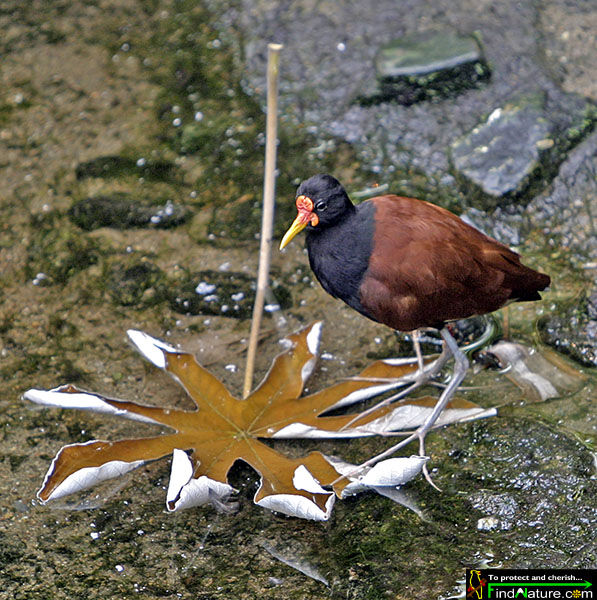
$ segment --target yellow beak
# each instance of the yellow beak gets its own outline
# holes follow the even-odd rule
[[[280,244],[279,249],[283,249],[292,239],[306,227],[309,222],[310,214],[305,212],[301,211],[297,216],[292,224],[285,234]]]

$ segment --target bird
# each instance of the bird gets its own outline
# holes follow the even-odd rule
[[[341,183],[331,175],[321,173],[310,177],[298,186],[295,202],[298,214],[279,244],[282,250],[299,233],[306,228],[306,245],[311,269],[325,291],[344,302],[365,317],[399,331],[414,332],[424,328],[438,329],[443,341],[443,349],[439,358],[427,368],[423,365],[416,334],[413,338],[419,359],[419,377],[402,395],[427,382],[441,371],[452,356],[454,363],[453,373],[431,413],[420,427],[407,438],[361,466],[369,466],[418,438],[420,455],[424,455],[425,436],[432,427],[464,378],[469,367],[468,360],[457,344],[449,329],[450,321],[490,313],[512,302],[537,300],[550,283],[550,277],[523,264],[516,252],[468,224],[448,210],[427,201],[390,194],[378,196],[354,206]],[[424,475],[433,484],[426,470]],[[396,401],[396,395],[387,401]]]

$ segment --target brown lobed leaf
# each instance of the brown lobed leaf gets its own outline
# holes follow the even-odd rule
[[[254,499],[257,504],[289,515],[321,520],[329,519],[335,496],[341,497],[357,479],[346,465],[317,451],[296,459],[289,458],[262,442],[259,438],[332,437],[353,437],[382,434],[420,425],[435,405],[434,398],[408,399],[398,403],[378,406],[355,419],[355,414],[326,416],[328,410],[355,403],[409,383],[418,367],[415,360],[379,361],[369,366],[353,380],[347,380],[301,398],[304,386],[315,365],[322,323],[316,322],[287,338],[285,351],[277,356],[261,384],[244,401],[234,397],[221,382],[198,363],[193,355],[178,350],[142,332],[132,330],[127,333],[139,352],[155,365],[165,370],[181,384],[196,406],[195,411],[155,407],[109,398],[68,385],[47,391],[34,389],[26,391],[23,398],[40,404],[101,412],[165,426],[171,431],[154,437],[67,445],[60,450],[50,467],[38,496],[42,502],[60,497],[129,471],[149,461],[173,454],[171,478],[167,496],[167,507],[171,510],[208,502],[212,498],[224,498],[234,491],[227,481],[228,472],[236,460],[243,460],[259,473],[261,482]],[[385,460],[363,474],[358,488],[400,485],[420,472],[427,458],[414,456],[409,458]],[[443,416],[443,423],[486,415],[486,411],[469,402],[455,400]]]

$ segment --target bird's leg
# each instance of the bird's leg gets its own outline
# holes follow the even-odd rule
[[[407,396],[416,389],[424,385],[439,374],[449,359],[451,354],[445,345],[437,359],[427,365],[425,365],[414,374],[411,379],[405,380],[411,382],[402,390],[386,398],[380,402],[357,414],[348,422],[339,429],[340,432],[353,426],[355,423],[381,408],[402,399]]]
[[[431,414],[420,428],[416,432],[419,442],[419,455],[425,456],[425,438],[427,433],[435,424],[441,413],[449,402],[466,375],[469,366],[469,362],[466,356],[459,348],[454,338],[446,326],[440,332],[445,343],[454,358],[454,367],[452,376],[443,391]],[[431,479],[425,464],[422,471],[427,481],[433,486],[437,488]]]
[[[424,369],[424,363],[423,356],[420,343],[420,329],[416,329],[411,332],[411,336],[414,349],[416,355],[420,373],[423,373]]]
[[[444,340],[444,349],[440,357],[445,356],[444,365],[450,355],[454,358],[454,367],[451,379],[442,392],[432,412],[418,429],[397,444],[389,448],[382,453],[364,462],[355,469],[355,474],[364,468],[372,466],[381,460],[393,454],[416,439],[419,439],[419,452],[421,456],[425,456],[425,438],[429,430],[433,428],[440,415],[452,397],[465,376],[469,365],[468,359],[460,350],[455,340],[445,325],[439,332]],[[428,482],[435,487],[431,479],[425,465],[423,473]]]
[[[419,438],[423,438],[429,429],[435,424],[441,413],[452,397],[465,376],[469,366],[469,362],[464,353],[460,351],[456,341],[449,331],[447,327],[443,327],[440,332],[448,350],[454,359],[454,367],[452,376],[443,391],[431,414],[417,431]]]

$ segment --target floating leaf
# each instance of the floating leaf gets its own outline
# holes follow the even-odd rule
[[[306,576],[320,582],[329,587],[329,583],[326,578],[321,575],[318,568],[302,555],[307,553],[295,540],[290,543],[286,539],[285,542],[274,545],[265,541],[260,544],[263,549],[276,559]]]
[[[253,501],[261,506],[293,516],[321,520],[328,519],[336,496],[342,497],[346,489],[401,485],[419,473],[427,457],[394,458],[383,461],[371,468],[355,473],[356,466],[341,463],[316,451],[302,458],[290,459],[263,442],[259,438],[345,438],[383,434],[406,428],[414,428],[423,423],[436,402],[430,397],[379,405],[361,414],[326,415],[330,410],[356,403],[410,383],[418,367],[415,360],[377,361],[352,380],[347,380],[301,398],[304,386],[315,365],[322,324],[317,322],[286,339],[286,350],[277,356],[261,384],[244,400],[236,399],[220,381],[201,366],[191,354],[180,351],[142,332],[132,330],[127,333],[137,350],[148,360],[174,377],[184,388],[196,407],[196,411],[155,407],[109,398],[68,385],[47,391],[33,389],[26,392],[23,398],[43,405],[87,410],[125,417],[168,427],[172,431],[153,437],[67,445],[60,450],[50,467],[38,496],[44,502],[87,488],[102,480],[121,475],[147,462],[172,454],[171,478],[167,493],[167,508],[173,510],[203,504],[214,498],[224,499],[234,491],[227,481],[228,472],[236,460],[244,460],[260,475],[261,482]],[[442,416],[442,423],[494,414],[469,402],[454,399]]]
[[[543,401],[553,398],[560,397],[580,389],[586,380],[585,376],[579,371],[566,364],[559,356],[548,350],[542,351],[509,341],[502,340],[488,348],[487,352],[496,356],[504,369],[506,377],[525,392],[525,395],[537,401]]]

